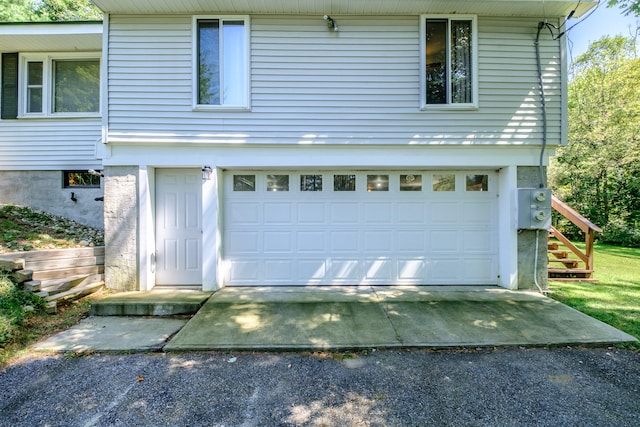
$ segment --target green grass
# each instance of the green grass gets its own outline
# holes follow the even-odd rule
[[[626,248],[601,244],[595,244],[595,277],[599,282],[564,282],[550,281],[549,286],[552,291],[551,297],[590,316],[602,321],[635,337],[640,339],[640,248]],[[640,350],[640,343],[633,343],[630,347]]]

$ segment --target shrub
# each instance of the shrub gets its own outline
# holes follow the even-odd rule
[[[640,230],[635,229],[628,226],[622,218],[612,218],[603,229],[603,233],[599,236],[598,241],[605,243],[628,247],[640,247]]]
[[[31,311],[28,307],[31,307],[35,311],[43,308],[45,304],[44,299],[30,292],[26,292],[22,290],[12,281],[7,273],[0,272],[0,347],[12,341],[17,331]]]

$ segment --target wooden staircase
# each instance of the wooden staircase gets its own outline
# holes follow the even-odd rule
[[[556,197],[552,195],[552,208],[557,212],[569,220],[583,231],[585,235],[585,251],[581,250],[577,247],[556,228],[552,226],[549,232],[548,243],[548,279],[558,281],[597,281],[594,277],[594,259],[593,248],[596,232],[602,232],[602,230]]]
[[[56,302],[80,297],[95,292],[104,286],[104,247],[89,247],[83,248],[48,250],[26,252],[16,252],[0,254],[0,259],[15,261],[21,260],[25,274],[29,274],[29,280],[23,283],[23,289],[36,293],[42,297],[49,303],[48,307],[55,309]]]

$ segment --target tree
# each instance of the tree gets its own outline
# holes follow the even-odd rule
[[[0,0],[0,22],[68,21],[102,20],[102,12],[89,0]]]
[[[623,9],[623,10],[626,15],[631,14],[638,16],[640,16],[640,0],[609,0],[607,6],[612,7],[616,5]]]
[[[550,168],[550,183],[556,194],[605,230],[601,238],[613,243],[640,246],[640,89],[637,84],[640,79],[640,60],[636,55],[636,38],[617,36],[603,38],[591,44],[587,52],[579,57],[573,65],[574,78],[569,85],[569,138],[567,147],[559,148]]]
[[[23,22],[40,20],[36,8],[35,8],[32,0],[0,0],[0,22]]]
[[[95,20],[102,20],[102,12],[89,0],[42,0],[40,8],[42,14],[50,21],[72,21]]]

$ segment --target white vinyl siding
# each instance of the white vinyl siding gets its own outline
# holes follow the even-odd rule
[[[96,159],[96,143],[101,137],[101,126],[100,119],[64,120],[0,120],[0,170],[20,170],[101,169],[101,161]]]
[[[420,111],[420,43],[419,16],[358,17],[334,16],[340,27],[340,32],[329,31],[321,16],[251,16],[251,111],[193,111],[192,16],[114,16],[110,17],[109,56],[109,142],[176,142],[294,144],[493,144],[510,145],[541,144],[542,132],[533,43],[539,19],[478,17],[478,109],[471,111]],[[547,98],[549,143],[558,144],[561,138],[560,42],[544,36],[540,42]]]

